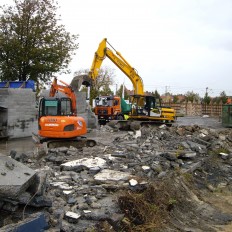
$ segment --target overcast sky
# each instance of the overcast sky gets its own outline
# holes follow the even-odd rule
[[[218,96],[223,90],[228,95],[232,95],[232,8],[232,0],[119,0],[115,1],[105,0],[58,0],[62,22],[66,26],[66,30],[74,34],[79,34],[79,48],[76,53],[70,66],[71,74],[59,77],[69,83],[75,71],[82,69],[87,69],[91,67],[94,54],[103,38],[107,38],[114,48],[121,53],[124,57],[138,72],[143,79],[145,90],[152,91],[157,90],[162,94],[166,91],[176,94],[178,93],[183,94],[190,90],[204,96],[207,87],[210,96]],[[132,85],[127,77],[112,63],[106,58],[102,66],[107,66],[115,70],[115,82],[118,86],[124,82],[127,88],[132,89]],[[3,2],[10,3],[10,0],[0,0]]]

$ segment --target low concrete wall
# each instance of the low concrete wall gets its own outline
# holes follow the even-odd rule
[[[0,117],[0,124],[5,125],[7,129],[6,135],[10,139],[16,138],[27,137],[31,136],[33,131],[34,133],[37,129],[37,119],[36,98],[35,93],[30,89],[18,89],[9,88],[5,89],[0,89],[0,107],[4,107],[5,110],[0,111],[1,116]]]

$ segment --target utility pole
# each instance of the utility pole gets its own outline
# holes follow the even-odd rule
[[[207,114],[207,101],[206,103],[208,96],[208,87],[206,87],[205,100],[204,105],[205,103],[205,108],[204,106],[205,110],[204,114]]]
[[[167,96],[169,90],[169,94],[170,92],[170,86],[165,86],[165,96]]]
[[[125,88],[124,86],[124,81],[123,83],[122,93],[122,97],[124,100],[125,91],[124,87]]]

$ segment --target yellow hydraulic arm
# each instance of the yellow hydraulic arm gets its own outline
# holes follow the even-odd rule
[[[143,95],[144,95],[144,89],[143,82],[141,78],[138,74],[136,70],[123,58],[121,54],[114,49],[109,43],[105,37],[99,45],[98,49],[95,53],[90,72],[89,71],[89,76],[94,80],[97,78],[99,70],[105,57],[108,57],[125,75],[129,78],[133,85],[134,90],[134,94]],[[114,51],[114,52],[109,48],[107,47],[107,43]]]

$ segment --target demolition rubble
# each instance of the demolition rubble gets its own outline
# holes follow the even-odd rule
[[[136,131],[122,131],[106,126],[92,131],[98,140],[95,147],[77,149],[73,147],[63,147],[46,150],[41,146],[36,147],[34,151],[22,153],[12,150],[8,156],[0,156],[0,231],[14,231],[14,229],[33,228],[38,228],[38,231],[147,231],[154,231],[154,227],[159,231],[216,231],[222,225],[232,223],[232,213],[223,212],[203,199],[206,194],[227,190],[231,191],[232,175],[232,133],[230,129],[213,129],[196,125],[167,127],[163,125],[159,127],[149,126],[143,127]]]

